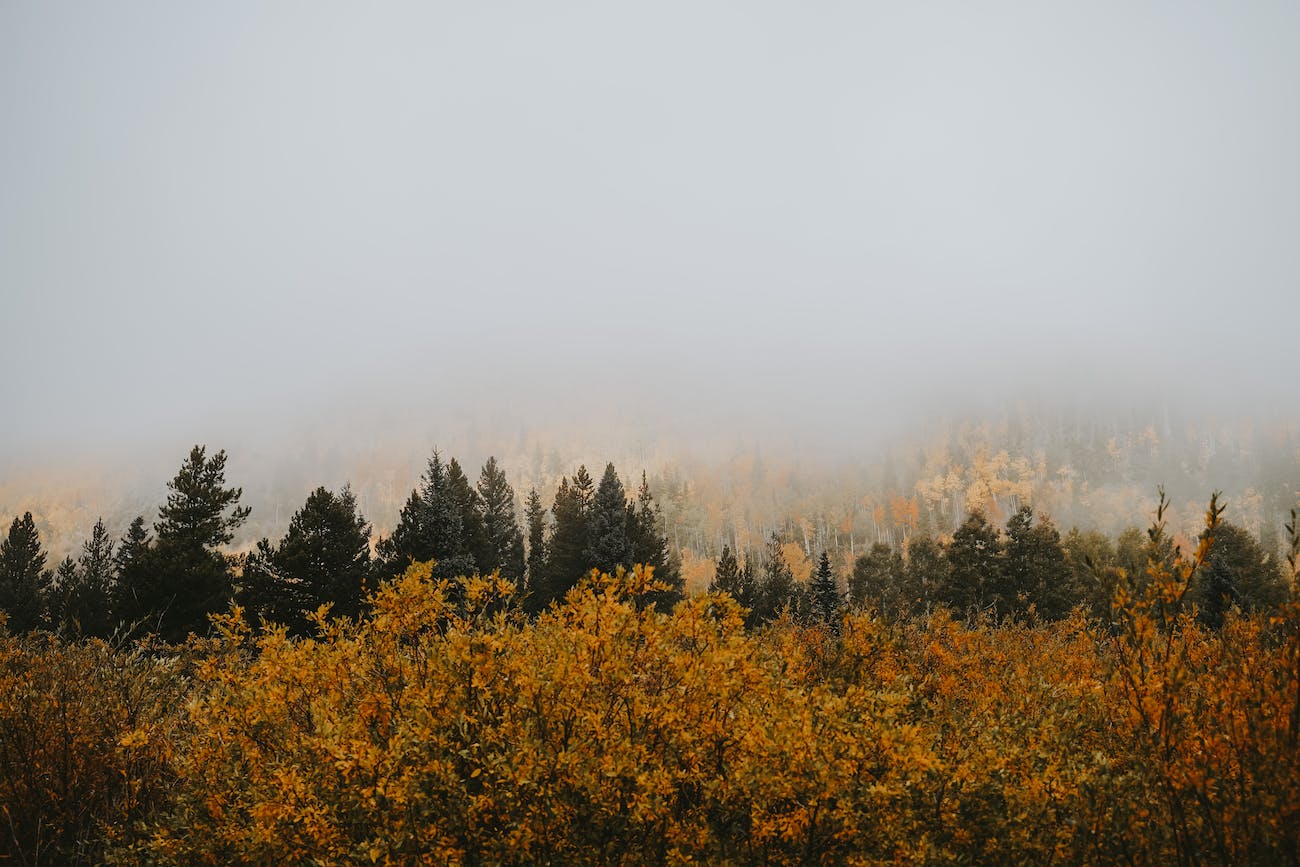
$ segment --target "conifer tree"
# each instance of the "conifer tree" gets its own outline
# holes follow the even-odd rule
[[[0,609],[7,613],[9,630],[16,633],[30,631],[43,625],[52,577],[45,567],[46,559],[31,512],[26,512],[22,517],[13,520],[7,536],[0,544]]]
[[[1071,605],[1070,578],[1059,534],[1051,522],[1041,519],[1034,525],[1032,507],[1025,505],[1008,520],[999,581],[991,590],[990,599],[1000,614],[1012,614],[1025,611],[1031,603],[1041,616],[1055,620],[1066,615]]]
[[[653,567],[656,581],[665,585],[667,589],[649,594],[648,599],[659,611],[668,612],[684,595],[684,583],[677,563],[671,553],[667,537],[663,531],[662,514],[651,493],[646,475],[643,471],[636,502],[627,506],[627,519],[628,535],[631,548],[631,562]]]
[[[971,512],[960,527],[955,532],[946,552],[949,568],[947,584],[939,588],[938,600],[958,612],[967,612],[973,609],[982,609],[991,602],[991,586],[999,580],[1000,566],[1000,547],[996,529],[989,523],[980,510]]]
[[[83,543],[81,555],[74,565],[69,557],[60,568],[56,595],[58,604],[51,606],[52,625],[64,634],[103,637],[108,637],[112,632],[110,595],[116,572],[114,544],[101,518],[95,523],[90,539]]]
[[[589,524],[594,498],[594,490],[591,477],[583,465],[575,475],[573,481],[562,479],[552,507],[553,522],[550,539],[547,544],[547,560],[542,580],[534,584],[529,600],[529,610],[541,611],[554,601],[562,598],[589,570],[587,559],[590,535]]]
[[[436,561],[434,577],[452,577],[471,574],[475,571],[473,557],[464,546],[462,506],[452,491],[448,467],[435,449],[417,488],[412,492],[400,513],[398,525],[391,536],[381,541],[377,547],[382,565],[380,570],[383,577],[391,577],[402,574],[412,562]]]
[[[751,618],[754,623],[764,623],[775,619],[784,608],[795,603],[795,581],[791,570],[784,558],[779,537],[774,532],[768,541],[756,592],[756,603],[752,612]]]
[[[857,608],[868,604],[876,606],[882,614],[888,617],[898,616],[910,610],[911,602],[908,598],[902,557],[887,544],[875,543],[869,551],[856,559],[849,583],[850,602]]]
[[[480,505],[482,534],[485,541],[482,555],[477,564],[480,571],[488,573],[499,569],[501,575],[522,588],[525,569],[524,545],[515,509],[515,494],[494,457],[490,457],[482,469],[477,486],[477,494]]]
[[[715,567],[715,575],[709,586],[709,593],[727,593],[739,601],[740,578],[741,572],[739,562],[728,545],[724,546]]]
[[[313,629],[307,616],[324,604],[331,605],[331,615],[353,617],[360,613],[371,568],[369,544],[371,525],[358,513],[355,498],[348,487],[337,495],[320,486],[309,495],[304,505],[292,518],[287,533],[274,548],[266,538],[260,541],[255,552],[247,557],[241,594],[252,612],[265,620],[286,625],[294,635],[306,635]]]
[[[545,543],[545,520],[546,510],[535,487],[530,489],[526,504],[525,514],[528,528],[527,571],[527,582],[530,587],[540,581],[545,573],[547,553]]]
[[[156,578],[152,562],[152,541],[145,524],[144,516],[137,516],[130,524],[127,532],[120,541],[117,552],[114,557],[115,578],[110,587],[111,622],[116,626],[130,629],[143,624],[149,614],[145,603],[157,595]]]
[[[1269,556],[1255,538],[1244,528],[1222,520],[1215,529],[1209,557],[1209,567],[1203,576],[1199,576],[1192,589],[1192,598],[1196,603],[1201,621],[1212,628],[1219,628],[1229,610],[1235,605],[1246,612],[1271,609],[1286,598],[1286,584],[1277,560]]]
[[[841,607],[841,599],[836,579],[827,552],[823,551],[811,580],[810,594],[814,618],[838,633],[840,627]]]
[[[220,450],[209,459],[205,447],[196,445],[168,486],[170,493],[154,525],[156,540],[149,560],[155,575],[151,595],[143,599],[146,616],[157,625],[158,632],[165,640],[180,641],[191,632],[206,633],[208,614],[224,610],[233,594],[233,587],[226,557],[217,549],[231,541],[235,530],[247,519],[250,509],[238,505],[243,489],[225,487],[226,452]]]
[[[608,463],[596,492],[588,523],[588,546],[585,553],[587,566],[611,574],[620,566],[628,569],[632,564],[632,549],[628,534],[629,512],[626,493],[612,463]]]
[[[452,456],[447,467],[447,485],[449,493],[460,516],[461,538],[457,554],[466,555],[472,565],[462,574],[490,573],[494,567],[488,565],[494,557],[483,523],[483,504],[480,496],[467,477],[457,459]]]
[[[910,602],[909,609],[912,613],[927,611],[937,601],[941,591],[949,582],[949,567],[945,553],[939,543],[929,536],[914,535],[909,538],[906,548],[906,558],[903,571],[905,585]]]

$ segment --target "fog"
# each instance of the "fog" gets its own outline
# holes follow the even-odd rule
[[[1300,397],[1294,350],[1300,302],[1300,7],[1293,3],[884,4],[660,3],[8,3],[0,9],[0,471],[12,477],[82,455],[116,458],[158,451],[173,468],[189,443],[242,444],[271,458],[285,444],[466,443],[482,454],[495,440],[543,431],[624,445],[784,437],[831,449],[900,433],[919,421],[1026,397],[1135,406],[1161,400],[1232,415],[1290,412]]]

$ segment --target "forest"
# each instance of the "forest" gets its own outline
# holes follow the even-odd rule
[[[492,457],[473,483],[458,460],[434,451],[390,534],[374,535],[350,488],[312,490],[282,536],[234,554],[228,544],[251,512],[226,479],[226,453],[195,445],[178,470],[151,525],[138,515],[118,540],[98,521],[79,552],[51,567],[31,513],[16,516],[0,546],[0,852],[16,863],[775,863],[1297,863],[1300,843],[1300,540],[1293,511],[1276,548],[1230,518],[1215,492],[1192,539],[1170,531],[1171,499],[1160,489],[1147,530],[1062,532],[1025,502],[1000,522],[974,507],[952,531],[863,544],[845,570],[826,550],[804,563],[802,540],[773,531],[760,549],[722,546],[705,589],[688,590],[648,475],[630,492],[611,462],[596,480],[584,465],[561,479],[548,506],[534,487],[521,499]]]

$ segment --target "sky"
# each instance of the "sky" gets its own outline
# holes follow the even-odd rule
[[[1297,406],[1296,340],[1300,298],[1300,6],[1292,2],[1071,3],[521,3],[3,2],[0,14],[0,465],[14,469],[57,454],[168,438],[201,443],[227,431],[406,425],[432,432],[455,418],[598,419],[607,412],[700,429],[821,426],[853,436],[933,408],[1036,393],[1172,395],[1252,412]]]

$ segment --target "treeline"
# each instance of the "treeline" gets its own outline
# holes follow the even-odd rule
[[[709,591],[728,593],[747,609],[749,626],[770,622],[786,612],[804,623],[837,623],[845,606],[857,610],[871,609],[890,619],[918,617],[941,607],[962,616],[990,616],[996,619],[1060,620],[1079,606],[1091,617],[1108,618],[1115,588],[1127,577],[1142,584],[1151,540],[1137,528],[1128,528],[1114,542],[1100,532],[1072,529],[1064,539],[1049,519],[1036,519],[1032,507],[1022,505],[999,531],[980,510],[971,512],[949,540],[941,542],[927,535],[914,535],[901,548],[878,542],[854,561],[852,571],[843,581],[834,573],[828,553],[823,551],[808,582],[796,582],[779,537],[773,533],[763,552],[738,558],[728,545],[723,547]],[[1287,577],[1281,560],[1268,552],[1250,532],[1227,521],[1219,521],[1207,566],[1196,574],[1186,599],[1204,625],[1217,628],[1233,606],[1247,613],[1272,610],[1286,599]],[[1171,563],[1178,553],[1169,537],[1162,537],[1161,558]],[[1161,514],[1168,508],[1162,491]]]
[[[427,562],[378,588],[366,618],[318,620],[315,640],[289,641],[284,628],[258,629],[237,611],[215,616],[213,634],[169,653],[0,630],[0,856],[21,863],[220,864],[310,863],[471,864],[1295,864],[1300,848],[1300,545],[1294,517],[1288,529],[1287,598],[1269,616],[1229,612],[1217,630],[1200,624],[1187,603],[1226,527],[1212,499],[1203,535],[1190,556],[1169,544],[1163,502],[1143,545],[1144,570],[1120,579],[1105,623],[1074,613],[1065,620],[1030,623],[980,613],[956,619],[944,608],[904,619],[848,611],[831,626],[783,616],[764,628],[745,629],[743,609],[727,594],[699,594],[663,613],[646,600],[657,589],[646,570],[589,575],[560,603],[531,618],[511,601],[517,587],[504,576],[437,578]]]
[[[333,615],[357,616],[379,584],[405,572],[412,563],[434,561],[439,578],[497,574],[514,585],[516,598],[534,615],[565,595],[592,568],[608,572],[638,564],[653,565],[660,587],[649,601],[666,610],[682,596],[682,584],[662,530],[662,517],[644,475],[635,496],[630,498],[612,463],[596,485],[585,466],[561,482],[549,512],[534,488],[526,499],[525,524],[521,526],[514,491],[494,458],[488,459],[474,485],[455,458],[445,461],[436,450],[391,535],[376,540],[350,489],[312,491],[278,543],[264,537],[246,556],[232,556],[222,551],[251,512],[240,504],[242,489],[226,485],[224,450],[209,456],[205,447],[196,445],[168,485],[169,494],[151,527],[138,515],[120,540],[114,540],[101,518],[78,554],[50,569],[31,512],[15,518],[0,545],[0,607],[12,632],[46,629],[68,636],[154,635],[173,643],[207,631],[209,617],[237,602],[256,619],[286,625],[294,635],[309,632],[313,613],[327,605]]]

